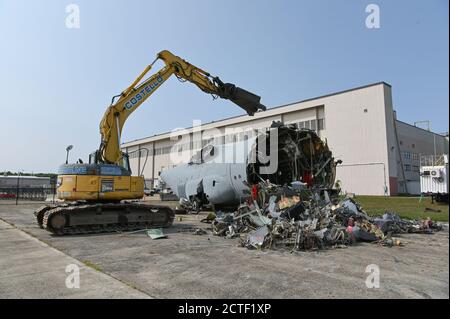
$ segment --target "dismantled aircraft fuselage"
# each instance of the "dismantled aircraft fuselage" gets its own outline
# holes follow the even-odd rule
[[[279,185],[289,185],[293,182],[300,181],[309,187],[330,188],[334,185],[336,163],[326,143],[313,131],[305,129],[298,129],[293,125],[284,125],[280,123],[273,123],[271,129],[246,140],[233,143],[218,145],[207,145],[191,159],[190,163],[161,172],[161,178],[177,195],[181,199],[187,199],[190,203],[199,202],[203,204],[208,203],[220,207],[235,207],[251,195],[251,186],[263,181]]]

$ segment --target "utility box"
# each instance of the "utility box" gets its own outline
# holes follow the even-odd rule
[[[449,176],[448,157],[447,153],[443,155],[435,156],[434,155],[426,156],[421,156],[420,163],[420,185],[422,194],[432,196],[432,199],[434,199],[438,202],[448,202]]]

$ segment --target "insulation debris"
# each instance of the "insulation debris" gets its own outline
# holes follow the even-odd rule
[[[212,224],[213,235],[229,238],[240,237],[241,245],[250,249],[288,249],[292,251],[299,251],[346,247],[357,242],[368,242],[377,243],[384,246],[402,246],[403,242],[391,236],[396,234],[407,233],[430,233],[441,230],[442,226],[429,219],[421,221],[401,219],[395,212],[386,212],[383,216],[375,217],[369,216],[354,199],[347,197],[339,201],[336,196],[330,196],[329,191],[323,189],[309,190],[287,186],[277,187],[271,184],[266,188],[260,184],[260,193],[264,192],[263,196],[258,193],[258,199],[265,199],[261,204],[254,200],[240,206],[237,211],[229,213],[218,212],[216,217]]]

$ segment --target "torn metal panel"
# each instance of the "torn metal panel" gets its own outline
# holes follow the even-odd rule
[[[269,229],[267,226],[263,226],[249,234],[246,241],[245,246],[249,248],[254,248],[258,249],[262,248],[265,244],[267,240],[267,237],[269,233]]]
[[[158,229],[151,229],[147,231],[147,235],[153,239],[158,239],[167,238],[167,235],[164,234],[162,229],[160,228]]]

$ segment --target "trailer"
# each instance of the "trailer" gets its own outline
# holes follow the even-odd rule
[[[435,155],[420,156],[420,183],[422,195],[431,196],[433,202],[444,202],[448,203],[449,175],[448,158],[448,154],[435,156]]]

